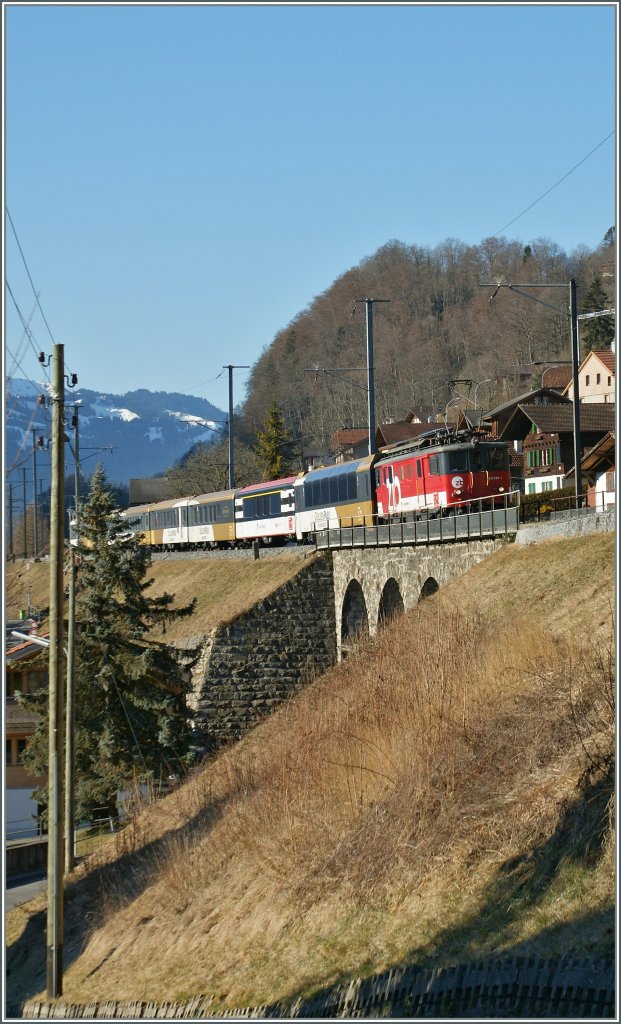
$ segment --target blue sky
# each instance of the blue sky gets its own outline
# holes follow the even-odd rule
[[[5,3],[5,198],[48,324],[83,387],[120,393],[137,388],[188,391],[226,408],[229,394],[223,364],[253,364],[278,331],[344,272],[391,239],[432,247],[449,237],[476,244],[508,224],[596,147],[596,151],[543,199],[501,234],[524,241],[547,237],[566,250],[596,246],[615,219],[615,134],[599,145],[616,127],[616,4],[486,5],[34,5]],[[35,297],[9,224],[5,232],[7,279],[25,320],[31,313]],[[7,302],[6,345],[15,355],[24,332],[11,298]],[[51,336],[38,309],[30,322],[36,347],[51,352]],[[25,375],[40,380],[33,345],[19,350]],[[235,373],[235,402],[242,401],[247,371]]]

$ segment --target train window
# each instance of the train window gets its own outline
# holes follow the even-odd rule
[[[381,483],[381,477],[380,470],[376,470],[375,473],[376,487],[380,487]]]
[[[338,477],[334,476],[329,478],[329,485],[330,503],[335,504],[338,500],[339,496],[338,491]]]
[[[412,465],[409,461],[406,465],[405,470],[405,475],[408,480],[411,480],[413,475],[413,469]]]
[[[321,486],[320,490],[321,496],[321,504],[326,505],[330,502],[329,478],[325,478],[320,481]]]
[[[317,506],[321,505],[321,480],[315,480],[312,485],[312,505]]]
[[[347,492],[348,500],[352,501],[356,499],[357,495],[357,477],[355,472],[353,472],[348,475],[347,480]]]
[[[397,467],[397,470],[400,480],[403,481],[405,477],[405,473],[403,464],[402,464]]]
[[[506,448],[498,446],[499,447],[492,447],[485,450],[488,465],[491,470],[501,470],[508,469],[508,453]]]
[[[346,501],[348,496],[347,483],[347,475],[344,473],[338,475],[338,497],[339,501]]]
[[[281,497],[280,492],[274,492],[271,496],[271,514],[276,515],[280,514],[281,510]]]
[[[422,463],[420,459],[416,462],[417,471],[417,475],[419,478],[422,477]]]
[[[439,474],[439,456],[436,455],[429,458],[429,473],[435,475]]]
[[[466,449],[457,449],[444,452],[440,458],[441,472],[448,473],[462,473],[470,470],[469,454],[473,452]],[[474,455],[477,455],[479,449],[474,449]],[[475,469],[480,467],[475,464]]]

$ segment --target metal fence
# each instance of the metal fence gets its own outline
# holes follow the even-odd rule
[[[562,514],[569,517],[607,511],[611,504],[606,498],[606,494],[602,492],[597,493],[591,496],[592,505],[587,505],[587,495],[564,494],[555,496],[543,494],[523,495],[520,506],[520,522],[538,522],[554,520]]]
[[[367,523],[360,525],[352,525],[352,520],[341,519],[337,528],[317,528],[314,534],[316,550],[345,548],[383,547],[463,542],[517,533],[519,525],[519,508],[517,501],[518,492],[512,492],[496,499],[493,508],[488,507],[489,501],[468,502],[449,507],[448,514],[440,514],[438,510],[425,509],[418,519],[386,523],[376,516],[366,517]]]

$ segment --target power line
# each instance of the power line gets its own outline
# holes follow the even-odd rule
[[[16,300],[9,283],[7,279],[6,284],[7,289],[14,304],[23,327],[25,333],[29,340],[36,358],[39,359],[39,354],[32,331],[25,319],[19,305]]]
[[[564,175],[524,210],[511,220],[495,233],[492,237],[496,237],[502,232],[535,206],[591,156],[595,152],[616,132],[613,130],[575,165]]]
[[[50,328],[40,303],[39,296],[37,292],[24,255],[9,209],[6,206],[6,212],[13,231],[14,236],[28,276],[31,285],[36,298],[36,301],[51,339],[54,344],[56,344]]]

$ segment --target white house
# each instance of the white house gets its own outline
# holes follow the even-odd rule
[[[585,358],[579,368],[579,391],[580,403],[598,403],[615,404],[615,352],[611,350],[592,350]],[[563,391],[564,395],[573,401],[573,379]]]

